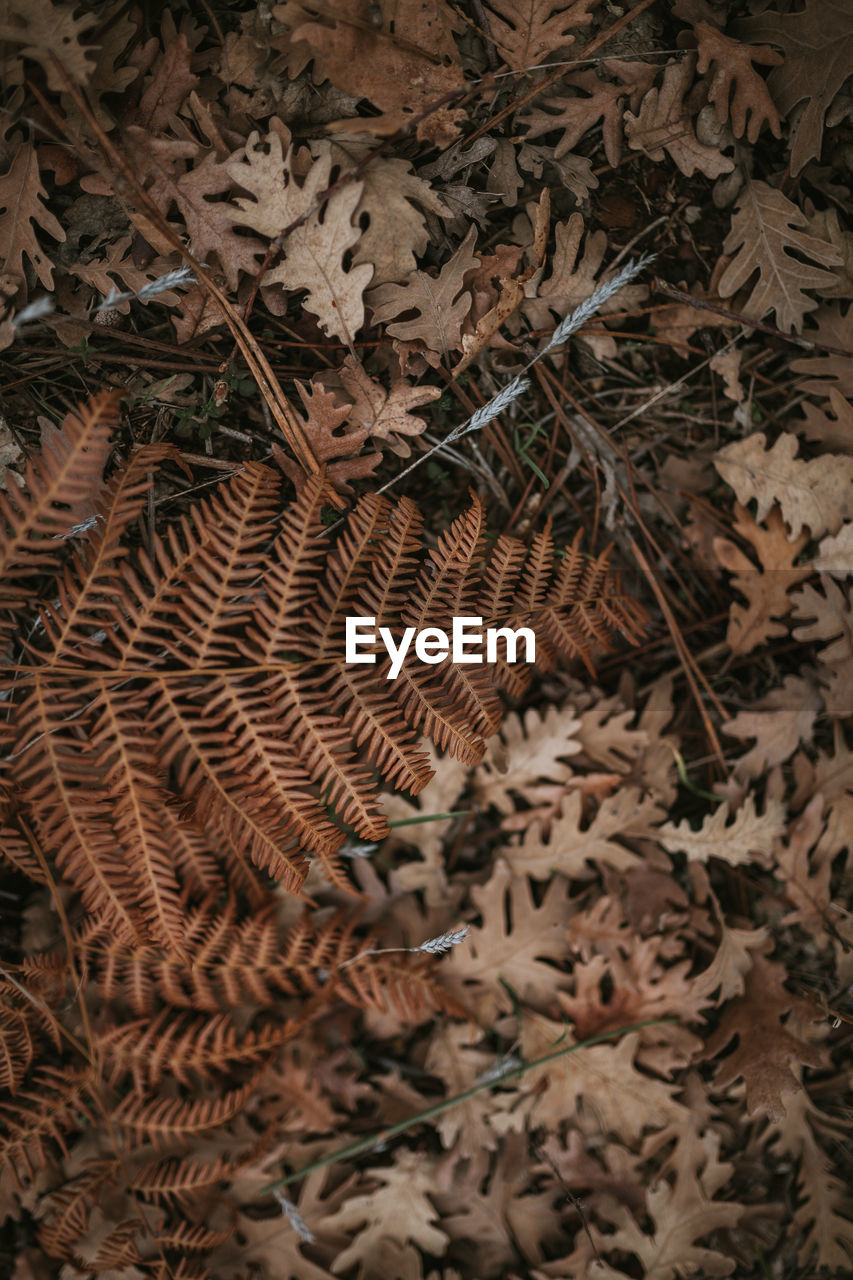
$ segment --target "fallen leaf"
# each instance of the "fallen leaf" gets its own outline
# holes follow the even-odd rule
[[[643,151],[651,160],[662,161],[666,150],[683,175],[689,177],[698,171],[711,179],[734,170],[734,161],[722,154],[718,147],[704,145],[698,139],[691,119],[683,102],[693,80],[693,58],[687,56],[678,61],[669,62],[664,69],[662,85],[647,92],[636,115],[629,111],[625,113],[625,133],[630,149]]]
[[[742,507],[754,500],[757,504],[756,520],[760,524],[764,522],[773,504],[778,502],[783,516],[790,528],[789,537],[792,541],[799,538],[805,525],[816,539],[827,532],[836,534],[846,519],[853,517],[853,458],[826,454],[808,461],[797,458],[798,444],[796,436],[783,433],[768,450],[764,433],[756,433],[725,447],[714,455],[714,464],[718,472],[734,491]]]
[[[768,797],[763,814],[757,812],[754,799],[749,795],[730,821],[729,803],[724,803],[705,817],[699,830],[694,830],[685,818],[678,825],[668,821],[660,827],[657,836],[662,846],[670,853],[685,852],[689,861],[706,862],[712,856],[735,866],[755,861],[768,863],[772,855],[774,843],[782,834],[785,828],[785,813],[783,805],[777,800]]]
[[[779,191],[760,181],[749,181],[745,185],[736,205],[731,227],[723,246],[724,253],[735,255],[716,283],[720,298],[729,298],[746,284],[755,271],[760,275],[743,309],[743,315],[758,320],[773,310],[780,330],[802,332],[804,315],[818,306],[818,301],[806,291],[821,291],[838,283],[839,276],[831,269],[842,264],[841,254],[832,244],[806,232],[808,220],[798,207]]]

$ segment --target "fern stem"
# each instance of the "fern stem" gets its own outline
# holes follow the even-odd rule
[[[357,1156],[374,1149],[383,1149],[391,1139],[419,1124],[435,1117],[497,1084],[521,1078],[527,1071],[547,1064],[571,1053],[650,1027],[677,1023],[677,1018],[671,1016],[643,1021],[600,1033],[573,1044],[569,1044],[533,1060],[525,1061],[497,1075],[488,1076],[469,1088],[385,1129],[367,1136],[319,1159],[261,1188],[259,1195],[273,1195],[281,1188],[292,1184],[320,1169]]]

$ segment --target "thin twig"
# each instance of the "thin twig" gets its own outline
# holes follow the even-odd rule
[[[652,283],[653,291],[699,310],[704,310],[728,319],[733,322],[775,337],[781,340],[808,350],[817,350],[847,358],[853,358],[853,351],[843,349],[802,336],[784,332],[778,328],[758,320],[751,320],[743,315],[675,288],[655,278]]]

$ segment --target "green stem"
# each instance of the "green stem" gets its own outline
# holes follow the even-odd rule
[[[676,1017],[665,1017],[640,1022],[601,1033],[574,1044],[570,1044],[536,1059],[522,1063],[493,1078],[483,1080],[464,1091],[444,1100],[421,1112],[314,1161],[300,1169],[262,1187],[259,1194],[270,1195],[280,1188],[290,1185],[315,1171],[343,1160],[350,1159],[381,1145],[416,1125],[432,1118],[492,1087],[519,1078],[528,1071],[546,1064],[569,1054],[648,1027],[676,1023]]]
[[[424,815],[420,815],[408,818],[389,821],[388,826],[394,828],[452,819],[470,815],[475,811],[471,810],[461,810],[443,813]]]

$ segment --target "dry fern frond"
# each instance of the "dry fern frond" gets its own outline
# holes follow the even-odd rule
[[[394,504],[373,494],[360,499],[337,540],[325,530],[321,516],[329,494],[323,479],[311,479],[281,514],[277,474],[251,462],[161,538],[152,533],[150,555],[126,539],[166,450],[140,450],[110,484],[97,521],[66,564],[61,543],[46,540],[62,527],[60,505],[94,482],[87,456],[115,419],[115,397],[109,394],[66,420],[64,450],[30,466],[30,494],[1,499],[6,584],[0,602],[15,613],[19,637],[8,717],[7,780],[18,801],[6,820],[12,833],[23,817],[64,880],[77,890],[88,913],[112,933],[119,947],[146,942],[183,957],[193,950],[186,905],[187,886],[214,890],[242,864],[249,892],[255,880],[246,861],[298,894],[313,855],[337,884],[347,883],[335,856],[347,823],[368,840],[388,832],[378,793],[380,777],[415,794],[431,776],[418,731],[466,761],[477,761],[500,720],[499,684],[518,692],[525,678],[506,664],[424,666],[409,652],[397,679],[387,679],[388,663],[352,666],[345,662],[345,618],[369,615],[398,638],[403,627],[452,629],[453,616],[484,616],[485,626],[530,626],[537,633],[537,661],[547,667],[559,656],[584,659],[619,633],[636,641],[644,620],[639,604],[622,594],[604,556],[588,561],[575,542],[557,569],[547,530],[528,548],[499,537],[484,569],[484,512],[476,496],[423,560],[419,513],[406,498]],[[9,854],[21,871],[33,866],[23,845]]]

